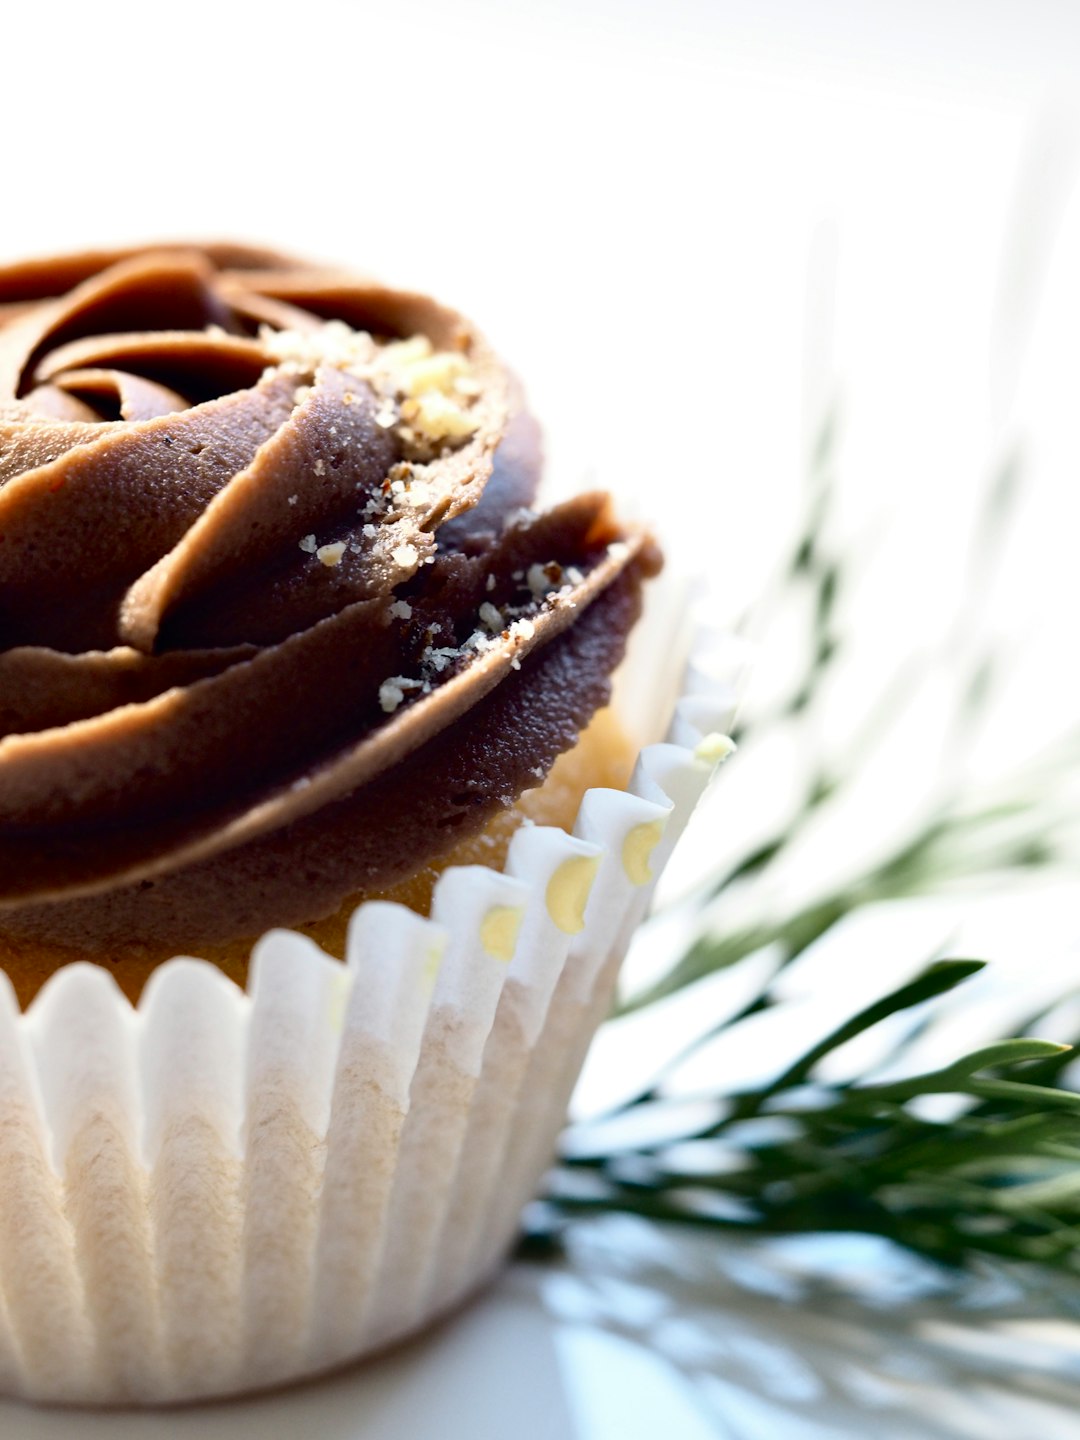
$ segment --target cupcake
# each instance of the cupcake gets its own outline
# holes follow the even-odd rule
[[[0,1060],[6,1120],[0,1132],[0,1386],[27,1397],[74,1402],[163,1402],[230,1394],[315,1373],[392,1344],[460,1304],[499,1264],[550,1154],[577,1073],[654,878],[727,744],[714,733],[729,697],[709,687],[681,705],[675,744],[645,749],[611,698],[612,680],[661,559],[649,533],[622,525],[602,493],[539,507],[539,435],[516,382],[467,320],[429,299],[262,251],[224,245],[77,255],[0,270],[0,965],[6,970]]]

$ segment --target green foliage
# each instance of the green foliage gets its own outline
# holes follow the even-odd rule
[[[938,960],[819,1039],[765,1085],[705,1096],[709,1118],[687,1123],[685,1104],[665,1094],[665,1078],[695,1051],[750,1016],[783,1003],[774,986],[780,972],[864,906],[934,893],[963,880],[1031,873],[1067,859],[1066,833],[1055,799],[1064,776],[1077,773],[1080,740],[1068,735],[1036,772],[1021,771],[995,795],[972,793],[959,778],[941,787],[921,829],[874,848],[867,866],[788,914],[760,906],[759,918],[729,928],[718,924],[717,900],[768,881],[823,806],[838,803],[860,783],[860,758],[872,750],[892,699],[883,695],[843,771],[812,766],[787,824],[709,880],[687,903],[699,909],[701,936],[657,982],[622,999],[622,1013],[646,1008],[754,955],[776,955],[773,973],[739,1012],[706,1029],[644,1089],[597,1126],[577,1126],[526,1245],[543,1248],[574,1215],[615,1210],[665,1221],[771,1233],[840,1230],[876,1233],[944,1263],[961,1264],[980,1252],[1080,1270],[1080,1095],[1056,1085],[1070,1061],[1070,1047],[1039,1039],[1003,1039],[930,1072],[884,1083],[821,1084],[818,1071],[839,1047],[891,1017],[937,1004],[983,968],[978,960]],[[829,419],[816,450],[804,522],[765,602],[767,608],[798,602],[809,617],[803,667],[772,711],[746,722],[753,735],[780,725],[811,726],[819,697],[845,656],[845,559],[829,542],[834,421]],[[955,701],[946,723],[953,746],[963,750],[976,733],[1000,679],[995,653],[960,616],[944,635]],[[992,572],[1021,482],[1018,462],[1011,457],[988,486],[971,549],[969,594],[979,594]],[[635,1120],[652,1139],[603,1143],[613,1120],[633,1137]]]
[[[627,1148],[588,1147],[588,1127],[577,1134],[572,1156],[564,1160],[533,1242],[551,1230],[552,1217],[615,1210],[672,1222],[772,1233],[840,1230],[876,1233],[944,1263],[959,1264],[978,1252],[1080,1268],[1080,1095],[1051,1084],[1071,1047],[1037,1039],[1011,1039],[983,1047],[942,1068],[888,1083],[811,1086],[818,1065],[840,1046],[884,1019],[945,995],[983,968],[979,961],[953,960],[933,964],[820,1039],[768,1084],[727,1096],[720,1118]],[[912,1102],[935,1096],[961,1097],[964,1106],[953,1119],[924,1116]],[[650,1094],[637,1097],[623,1110],[663,1111],[665,1101]]]

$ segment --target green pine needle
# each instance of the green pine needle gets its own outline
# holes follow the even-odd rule
[[[616,1210],[667,1222],[769,1233],[852,1230],[875,1233],[943,1263],[960,1264],[979,1253],[1080,1268],[1080,1094],[1028,1079],[1026,1066],[1067,1056],[1071,1047],[1039,1039],[1012,1039],[982,1047],[944,1067],[891,1083],[835,1085],[804,1094],[821,1060],[880,1020],[949,993],[981,968],[979,961],[937,962],[827,1035],[769,1084],[731,1096],[722,1119],[645,1145],[589,1152],[586,1128],[556,1175],[541,1232],[551,1233],[552,1218]],[[964,1097],[968,1103],[954,1120],[925,1119],[910,1102],[935,1096]],[[748,1140],[741,1138],[749,1117],[765,1117],[765,1131]],[[622,1111],[662,1108],[663,1100],[638,1098]],[[698,1153],[689,1167],[677,1159],[688,1144]]]

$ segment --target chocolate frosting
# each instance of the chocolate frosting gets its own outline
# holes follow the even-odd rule
[[[218,941],[327,915],[357,889],[386,886],[447,849],[539,778],[608,696],[609,678],[638,610],[641,580],[659,564],[648,538],[619,530],[604,495],[586,495],[541,514],[530,510],[539,476],[539,438],[513,381],[469,322],[427,298],[266,252],[221,244],[70,256],[0,269],[0,935],[83,948]]]

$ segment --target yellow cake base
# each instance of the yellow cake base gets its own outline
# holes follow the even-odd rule
[[[359,904],[372,899],[396,901],[425,916],[429,914],[434,886],[442,871],[452,866],[482,864],[501,871],[511,838],[525,821],[571,830],[585,790],[599,786],[623,789],[628,784],[636,753],[610,708],[597,712],[574,748],[559,757],[542,785],[522,793],[515,805],[496,815],[482,831],[458,844],[453,850],[396,885],[382,890],[358,891],[348,896],[334,916],[296,927],[332,956],[343,958],[349,920]],[[13,942],[0,935],[0,966],[8,975],[24,1009],[52,973],[66,964],[86,959],[109,968],[125,994],[136,1002],[152,970],[186,948],[181,945],[159,953],[146,951],[120,956]],[[213,963],[240,986],[245,987],[252,946],[259,936],[245,936],[224,944],[191,946],[188,952]]]

